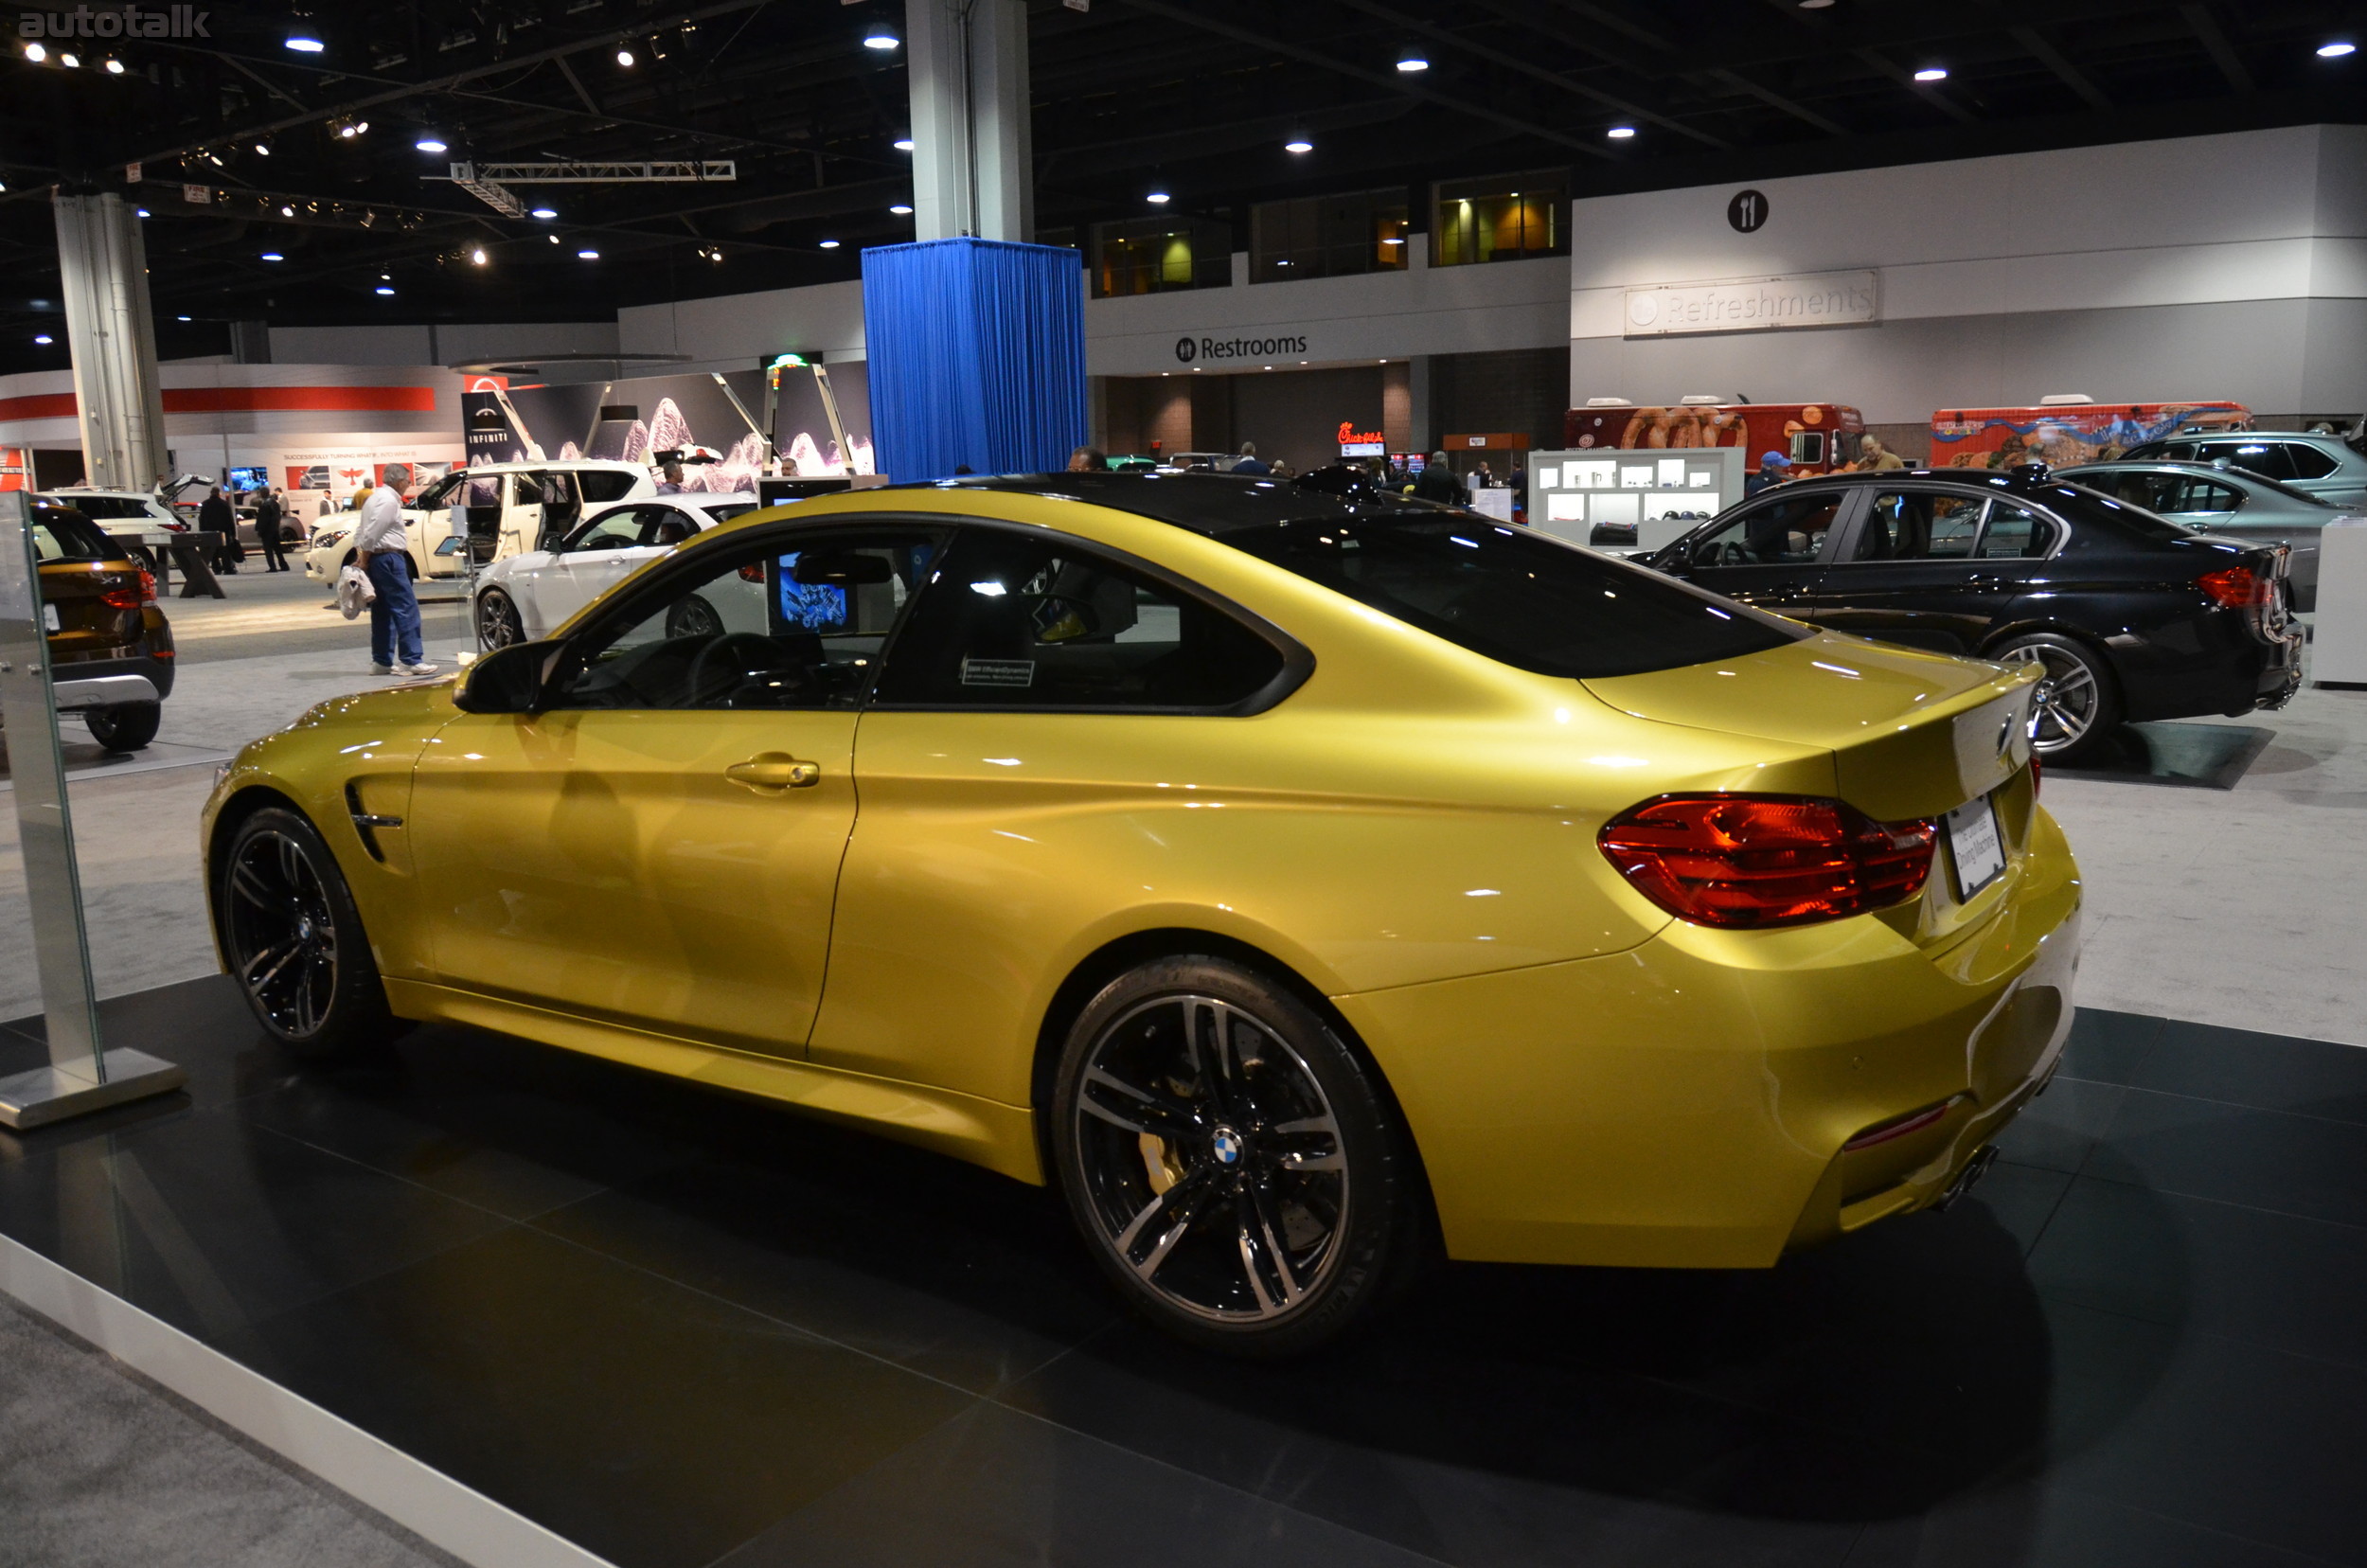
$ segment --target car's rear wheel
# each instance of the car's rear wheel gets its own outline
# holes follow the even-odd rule
[[[1052,1142],[1067,1203],[1098,1261],[1133,1306],[1168,1331],[1212,1348],[1259,1357],[1299,1353],[1336,1336],[1363,1315],[1419,1255],[1421,1187],[1409,1143],[1374,1072],[1305,1002],[1266,977],[1225,960],[1193,955],[1148,962],[1113,980],[1087,1006],[1069,1032],[1056,1081]]]
[[[523,642],[526,639],[522,618],[514,603],[503,590],[489,587],[479,596],[476,611],[477,634],[480,646],[489,651]]]
[[[2032,747],[2047,763],[2073,764],[2099,750],[2120,720],[2123,707],[2114,676],[2100,656],[2075,640],[2056,634],[2032,633],[2011,637],[1984,656],[2006,664],[2038,663],[2044,671],[2032,709]]]
[[[665,635],[670,640],[720,635],[724,630],[721,616],[709,602],[695,594],[678,601],[668,609]]]
[[[265,1029],[298,1055],[327,1056],[383,1041],[398,1031],[351,895],[332,855],[313,826],[296,811],[275,808],[256,811],[240,823],[216,863],[213,894],[225,956],[256,1016]]]
[[[113,753],[129,752],[146,747],[155,737],[161,724],[161,704],[157,703],[135,703],[91,709],[84,718],[94,739],[105,751]]]

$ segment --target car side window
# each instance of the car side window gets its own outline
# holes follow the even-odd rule
[[[1721,526],[1690,542],[1685,548],[1685,564],[1697,568],[1813,563],[1840,512],[1842,493],[1829,490],[1778,496],[1750,508]]]
[[[638,543],[646,546],[669,547],[695,538],[700,529],[699,523],[678,508],[657,505],[636,508],[644,523]]]
[[[943,540],[941,530],[912,527],[756,542],[685,561],[647,582],[573,641],[568,665],[546,705],[565,709],[783,709],[851,706],[860,700],[904,605],[925,578]]]
[[[1852,559],[1859,561],[1916,560],[1959,560],[1970,557],[1986,498],[1931,490],[1901,490],[1878,491],[1872,498],[1865,525],[1860,531]]]
[[[2335,458],[2318,447],[2297,442],[2281,443],[2293,477],[2305,480],[2325,478],[2337,472],[2340,465]]]
[[[563,545],[564,553],[577,553],[630,547],[639,543],[645,529],[640,508],[626,508],[604,515],[582,528]]]
[[[1998,498],[1990,501],[1986,524],[1980,542],[1979,556],[1983,559],[2036,558],[2045,556],[2052,542],[2052,529],[2038,515]]]
[[[956,536],[899,638],[877,690],[881,704],[934,707],[1062,708],[1160,710],[1225,708],[1249,700],[1274,679],[1286,665],[1282,650],[1233,615],[1073,542],[972,526]]]
[[[2286,480],[2295,477],[2286,444],[2248,438],[2200,443],[2205,461],[2225,461],[2234,467],[2271,479]]]

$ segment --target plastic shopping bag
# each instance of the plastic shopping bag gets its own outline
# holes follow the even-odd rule
[[[358,563],[347,563],[342,569],[338,577],[337,598],[338,606],[346,620],[354,620],[366,611],[378,596],[366,574]]]

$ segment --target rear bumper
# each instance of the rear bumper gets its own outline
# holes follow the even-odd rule
[[[1993,910],[1949,946],[1922,950],[1877,917],[1769,933],[1717,932],[1677,923],[1628,953],[1334,999],[1373,1052],[1403,1108],[1426,1167],[1451,1256],[1477,1260],[1661,1267],[1765,1267],[1788,1250],[1936,1203],[2053,1072],[2071,1022],[2079,935],[2077,869],[2053,819],[2040,812]],[[1945,1113],[1907,1135],[1848,1149],[1862,1133],[1937,1106]]]
[[[131,656],[62,662],[52,668],[59,709],[111,705],[118,703],[158,701],[169,696],[173,686],[175,660],[169,657],[158,658],[145,652]],[[127,685],[117,685],[129,676],[137,678],[153,690],[138,695]]]
[[[2304,635],[2296,625],[2270,632],[2255,629],[2248,613],[2237,609],[2202,612],[2191,619],[2152,628],[2145,633],[2108,639],[2130,720],[2163,720],[2218,714],[2234,716],[2283,705],[2300,686]]]

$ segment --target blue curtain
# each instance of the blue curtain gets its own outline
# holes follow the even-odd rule
[[[863,256],[864,311],[873,434],[878,468],[895,481],[949,477],[962,465],[978,473],[1059,471],[1087,433],[1082,271],[1077,251],[1070,248],[958,238],[865,250]]]

